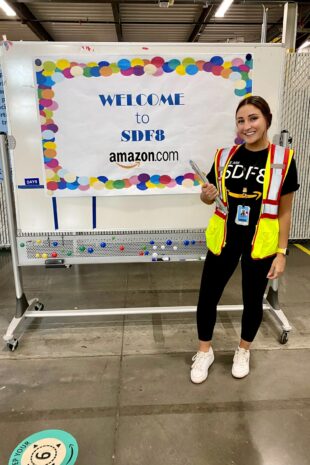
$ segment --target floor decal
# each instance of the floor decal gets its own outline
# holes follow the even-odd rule
[[[73,465],[77,459],[78,453],[78,445],[74,437],[70,434],[61,430],[45,430],[29,436],[16,447],[11,456],[8,465]]]

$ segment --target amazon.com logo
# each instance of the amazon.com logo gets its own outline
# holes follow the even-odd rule
[[[136,151],[134,152],[111,152],[109,156],[109,160],[111,163],[115,163],[122,168],[128,169],[140,166],[141,162],[179,162],[179,155],[178,151],[168,151],[146,152],[140,152]]]

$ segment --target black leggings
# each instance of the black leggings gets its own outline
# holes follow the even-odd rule
[[[241,255],[242,281],[243,307],[241,338],[246,341],[251,342],[253,341],[261,323],[263,314],[263,296],[268,280],[266,277],[271,266],[274,256],[263,259],[253,260],[250,255],[251,246],[249,241],[244,242],[243,238],[239,236],[227,243],[219,256],[217,256],[208,251],[204,266],[197,309],[197,324],[199,341],[211,341],[216,320],[217,306],[225,287],[236,268]]]

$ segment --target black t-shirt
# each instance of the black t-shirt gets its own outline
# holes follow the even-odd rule
[[[227,168],[225,181],[229,209],[228,218],[228,225],[235,226],[245,232],[245,230],[253,235],[259,216],[261,205],[265,168],[268,155],[268,149],[255,152],[248,150],[243,144],[233,156]],[[295,161],[293,158],[291,163],[281,190],[281,196],[296,191],[299,187]],[[250,207],[249,222],[249,226],[236,225],[235,221],[238,205],[245,205]],[[207,177],[210,183],[216,185],[214,163]],[[253,197],[244,199],[235,197],[234,194],[241,194],[246,186],[248,195],[253,195]]]

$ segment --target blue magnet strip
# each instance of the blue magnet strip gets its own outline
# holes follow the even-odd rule
[[[18,189],[44,189],[44,185],[17,185]]]
[[[96,229],[96,197],[92,197],[92,223],[93,229]]]
[[[53,197],[52,200],[53,210],[54,220],[54,224],[55,230],[57,230],[59,229],[58,222],[57,205],[57,202],[55,197]]]

